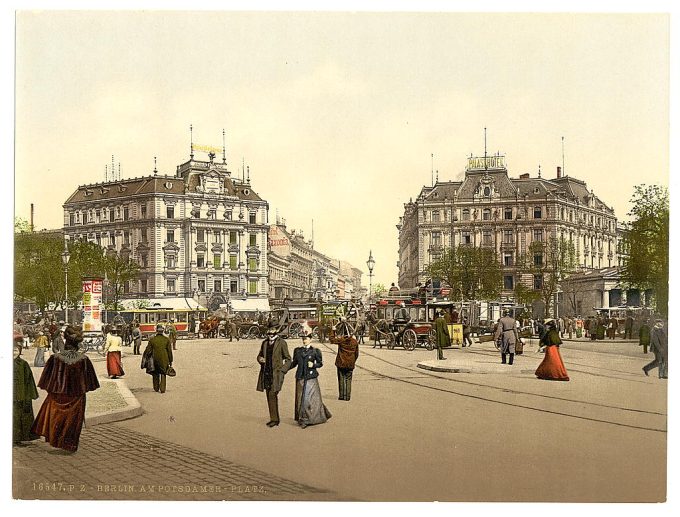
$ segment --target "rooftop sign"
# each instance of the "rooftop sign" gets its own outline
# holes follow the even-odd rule
[[[477,157],[469,157],[468,160],[467,170],[476,170],[499,169],[505,169],[505,155],[493,155],[495,156]]]

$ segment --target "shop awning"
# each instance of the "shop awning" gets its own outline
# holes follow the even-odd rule
[[[262,312],[269,312],[270,308],[268,299],[264,298],[251,298],[243,300],[231,298],[230,302],[231,308],[234,312],[254,312],[258,310]],[[224,304],[220,305],[223,306]]]

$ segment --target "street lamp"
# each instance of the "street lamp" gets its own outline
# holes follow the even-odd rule
[[[64,250],[61,255],[64,266],[65,280],[65,296],[64,300],[65,312],[65,318],[64,320],[65,324],[68,324],[68,302],[67,298],[68,292],[68,266],[70,259],[70,254],[67,247],[67,242],[65,239],[64,244]]]
[[[369,257],[366,263],[369,271],[369,305],[370,305],[372,298],[372,282],[373,270],[375,265],[375,261],[373,257],[372,256],[372,250],[370,250],[369,253]]]

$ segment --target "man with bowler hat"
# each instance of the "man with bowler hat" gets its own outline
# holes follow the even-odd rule
[[[260,370],[256,387],[257,391],[266,391],[270,420],[265,424],[269,427],[279,426],[280,421],[278,403],[278,394],[282,388],[284,377],[290,366],[291,360],[286,341],[279,334],[279,325],[272,321],[268,328],[266,337],[262,343],[257,359],[260,366]]]

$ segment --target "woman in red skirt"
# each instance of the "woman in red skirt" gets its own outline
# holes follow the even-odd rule
[[[39,388],[46,390],[48,394],[40,409],[30,432],[43,437],[54,447],[73,452],[77,451],[80,435],[85,418],[86,392],[100,388],[92,363],[86,355],[78,351],[78,345],[83,339],[81,331],[69,325],[64,332],[64,350],[51,356],[47,361],[38,384]]]
[[[540,341],[540,346],[545,348],[545,356],[543,360],[536,370],[535,374],[539,379],[550,380],[569,381],[569,377],[561,357],[559,350],[559,346],[562,342],[560,338],[553,319],[549,319],[545,321],[546,331]]]
[[[124,374],[121,357],[122,349],[122,338],[119,334],[119,327],[113,327],[107,337],[104,351],[106,355],[107,367],[107,371],[110,378],[114,379],[123,376]]]

